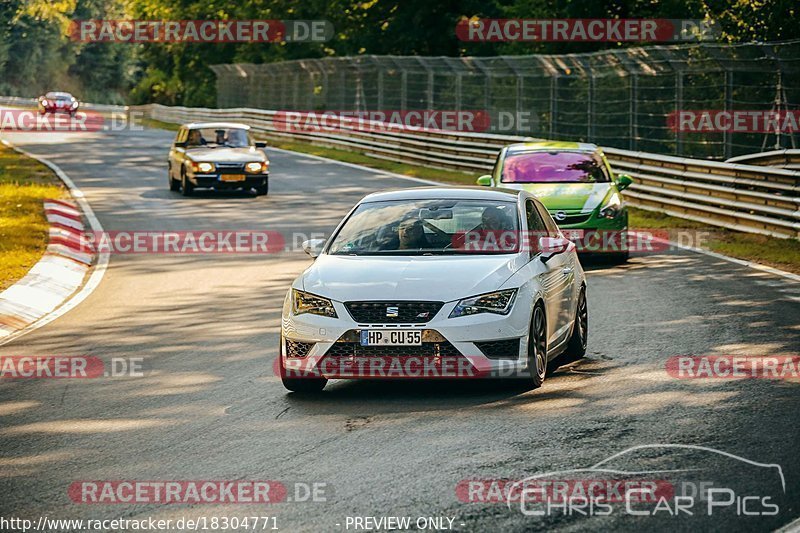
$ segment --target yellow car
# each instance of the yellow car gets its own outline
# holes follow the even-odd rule
[[[269,160],[263,149],[267,143],[253,141],[249,126],[236,123],[211,122],[186,124],[180,128],[170,150],[168,164],[168,177],[170,191],[181,191],[184,196],[190,196],[196,188],[208,188],[218,190],[254,190],[257,195],[266,195],[268,191],[269,169]]]

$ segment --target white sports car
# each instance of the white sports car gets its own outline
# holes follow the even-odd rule
[[[307,240],[302,246],[316,261],[293,282],[283,306],[279,364],[283,384],[291,391],[320,391],[331,378],[516,377],[526,379],[534,389],[544,382],[548,362],[565,352],[573,359],[585,355],[588,321],[584,273],[573,244],[563,236],[546,209],[530,192],[497,189],[436,187],[408,189],[372,194],[358,202],[327,240]]]

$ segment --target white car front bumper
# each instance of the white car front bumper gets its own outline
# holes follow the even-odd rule
[[[329,378],[432,377],[460,378],[479,377],[507,377],[518,376],[527,369],[527,339],[530,323],[532,298],[521,289],[509,315],[487,313],[448,319],[457,302],[446,302],[431,320],[423,323],[367,323],[356,321],[343,302],[332,302],[338,318],[307,314],[294,315],[291,311],[290,297],[285,300],[282,319],[280,355],[284,369],[297,375],[320,376]],[[396,330],[400,328],[422,331],[423,346],[379,347],[362,347],[359,342],[360,332],[365,329]],[[403,301],[380,302],[380,306],[403,305]]]

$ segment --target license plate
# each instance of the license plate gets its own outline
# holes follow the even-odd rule
[[[231,182],[244,181],[246,177],[242,174],[231,174],[227,175],[225,174],[221,174],[220,177],[221,181],[227,182]]]
[[[413,346],[418,346],[422,344],[422,338],[421,340],[422,331],[418,330],[362,330],[360,340],[361,346],[400,346],[404,345]]]

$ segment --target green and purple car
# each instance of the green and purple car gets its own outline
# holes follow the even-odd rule
[[[591,252],[603,252],[617,260],[624,261],[628,258],[627,246],[613,244],[624,242],[628,226],[628,213],[621,191],[633,184],[631,176],[614,173],[601,148],[593,144],[569,142],[526,142],[506,146],[499,153],[492,174],[478,177],[477,185],[525,190],[533,193],[545,206],[561,229],[575,231],[565,231],[566,236],[579,240],[578,251]]]

